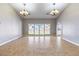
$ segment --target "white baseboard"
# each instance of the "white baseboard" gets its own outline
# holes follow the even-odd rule
[[[21,35],[19,35],[9,40],[2,43],[0,43],[0,47],[1,46],[8,43],[21,37],[23,36]]]
[[[62,39],[68,42],[77,46],[79,46],[79,44],[69,40],[66,38],[64,38]]]

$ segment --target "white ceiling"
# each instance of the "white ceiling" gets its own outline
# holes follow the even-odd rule
[[[54,5],[53,7],[53,3],[26,3],[26,9],[29,11],[30,15],[28,16],[23,16],[25,17],[21,16],[22,17],[26,19],[29,18],[53,18],[53,19],[57,17],[59,15],[55,16],[47,15],[47,13],[48,13],[54,8],[55,8],[59,9],[60,13],[61,13],[64,8],[65,8],[67,4],[65,3],[56,3],[55,7]],[[16,3],[12,3],[14,4],[11,4],[17,12],[19,15],[19,11],[23,9],[24,8],[23,4],[19,3],[21,4]]]

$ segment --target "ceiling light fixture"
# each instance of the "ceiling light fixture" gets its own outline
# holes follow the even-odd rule
[[[57,4],[53,3],[54,7],[54,8],[49,14],[53,16],[57,15],[58,13],[59,15],[59,10],[55,8],[55,5]]]
[[[59,10],[57,9],[53,9],[49,14],[53,16],[57,15],[59,12]]]
[[[24,3],[23,5],[24,7],[25,8],[20,11],[20,15],[24,16],[28,16],[29,14],[30,13],[26,10],[25,6],[27,5]]]

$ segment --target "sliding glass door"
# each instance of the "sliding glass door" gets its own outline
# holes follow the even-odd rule
[[[39,33],[40,35],[44,35],[45,33],[44,28],[44,24],[40,24],[40,29]]]
[[[35,35],[39,35],[39,28],[40,30],[39,24],[34,24],[35,26],[34,25],[35,29],[34,27],[35,33],[34,31]]]
[[[31,35],[49,35],[50,33],[50,24],[28,24],[28,34]]]
[[[50,34],[50,24],[45,24],[45,34]]]
[[[35,27],[34,24],[28,24],[28,34],[32,35],[36,32],[33,31],[35,31]]]

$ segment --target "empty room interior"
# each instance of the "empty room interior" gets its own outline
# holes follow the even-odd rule
[[[78,27],[79,23],[79,3],[0,3],[0,56],[79,56],[79,25]]]

